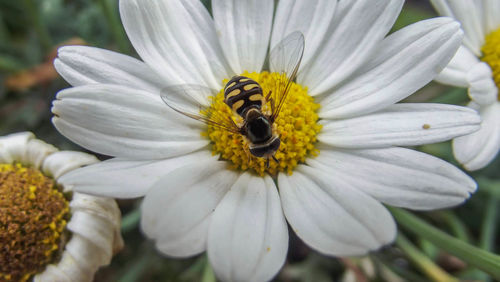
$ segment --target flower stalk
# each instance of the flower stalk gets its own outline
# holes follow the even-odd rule
[[[216,280],[214,272],[208,260],[209,259],[205,260],[205,265],[203,270],[201,282],[216,282]]]
[[[415,265],[419,268],[431,279],[435,281],[450,282],[454,282],[458,280],[450,275],[438,266],[430,259],[424,254],[418,250],[418,248],[411,243],[403,234],[399,233],[396,239],[396,244],[407,256]]]
[[[457,238],[469,244],[470,240],[467,230],[467,229],[463,222],[453,213],[449,211],[443,211],[439,213],[438,212],[438,217],[446,224],[447,224],[450,229],[450,230],[456,237]]]
[[[498,216],[497,214],[498,208],[498,197],[491,197],[488,201],[485,214],[484,219],[481,230],[481,235],[479,245],[483,250],[489,251],[493,251],[493,248],[495,239],[495,235],[497,228],[496,224]]]
[[[121,230],[122,233],[126,233],[132,230],[137,226],[140,219],[140,209],[135,209],[133,210],[122,217]]]
[[[481,234],[480,238],[479,245],[483,250],[488,251],[493,251],[495,236],[497,228],[496,223],[498,216],[497,217],[498,205],[498,199],[495,195],[489,199],[486,207],[484,219],[481,229]],[[478,278],[482,281],[491,281],[491,279],[486,276],[484,272],[481,272]]]
[[[428,240],[438,246],[443,250],[455,256],[473,266],[484,271],[499,280],[500,276],[500,256],[494,254],[464,242],[445,233],[422,220],[409,212],[398,208],[390,207],[390,210],[397,221],[403,228],[419,236]]]

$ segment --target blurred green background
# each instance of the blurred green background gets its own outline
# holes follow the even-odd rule
[[[34,132],[37,137],[62,149],[85,150],[70,142],[56,131],[51,123],[51,103],[58,91],[70,86],[55,73],[52,65],[58,46],[73,44],[84,44],[113,50],[137,57],[120,24],[116,0],[0,0],[0,135],[26,130]],[[291,233],[290,246],[286,265],[274,280],[279,281],[374,281],[453,281],[453,276],[457,279],[487,281],[490,277],[469,263],[442,250],[441,244],[433,243],[409,229],[404,229],[396,244],[364,258],[346,258],[340,259],[323,256],[310,249]],[[101,269],[96,276],[95,281],[215,281],[205,255],[187,259],[169,259],[158,254],[154,249],[154,245],[145,239],[138,226],[140,200],[118,201],[124,215],[122,230],[126,246],[114,259],[110,266]],[[495,253],[499,244],[495,234],[499,219],[497,215],[497,200],[500,195],[500,162],[498,158],[485,169],[470,174],[479,182],[480,189],[466,204],[455,209],[417,214],[419,218],[463,242]],[[432,83],[410,97],[407,101],[465,104],[467,100],[466,90],[453,88]],[[427,1],[407,1],[394,29],[398,29],[419,20],[436,16]],[[450,144],[446,143],[423,146],[418,149],[435,155],[457,165],[452,155]],[[210,0],[202,2],[209,8]]]

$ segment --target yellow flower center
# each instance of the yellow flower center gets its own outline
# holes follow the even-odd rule
[[[55,262],[60,254],[58,251],[66,240],[64,230],[67,220],[69,208],[68,202],[63,194],[56,187],[53,180],[43,175],[40,171],[17,164],[0,164],[0,281],[26,281],[33,275],[42,271],[50,263]]]
[[[307,89],[299,84],[292,83],[287,97],[277,119],[273,124],[274,130],[280,139],[281,144],[275,156],[279,163],[271,159],[268,168],[266,159],[253,156],[249,151],[249,142],[245,136],[229,132],[221,128],[209,125],[205,135],[209,137],[213,143],[212,150],[213,154],[220,154],[221,158],[230,162],[234,169],[245,170],[252,170],[263,177],[266,172],[274,176],[279,172],[285,172],[292,174],[293,170],[299,163],[303,163],[308,156],[316,155],[320,152],[315,147],[316,137],[322,126],[317,123],[318,119],[317,111],[319,107],[307,93]],[[265,96],[272,90],[272,97],[279,95],[277,87],[281,74],[268,72],[256,73],[245,72],[241,75],[252,79],[259,83]],[[243,125],[243,119],[234,113],[224,101],[224,88],[211,100],[210,112],[218,112],[232,119],[239,125]],[[263,106],[262,112],[269,115],[271,111],[270,102]],[[229,81],[227,79],[223,81],[224,85]],[[278,101],[274,100],[277,107]]]
[[[500,88],[500,29],[497,29],[486,36],[485,40],[485,44],[483,45],[481,50],[483,55],[481,60],[487,63],[490,67],[492,69],[494,81],[498,88]],[[500,90],[498,96],[498,100],[500,100]]]

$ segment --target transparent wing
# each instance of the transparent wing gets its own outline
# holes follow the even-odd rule
[[[214,97],[218,91],[199,85],[173,85],[162,89],[161,94],[162,100],[171,108],[175,111],[186,116],[204,123],[215,126],[234,133],[241,133],[240,129],[233,120],[228,112],[222,113],[212,110],[209,106],[209,98],[210,96]]]
[[[303,33],[296,31],[288,35],[271,50],[269,57],[270,70],[281,74],[277,82],[275,93],[272,93],[272,98],[276,104],[275,105],[271,117],[271,121],[274,121],[278,116],[288,95],[291,84],[296,77],[303,55],[305,43]]]

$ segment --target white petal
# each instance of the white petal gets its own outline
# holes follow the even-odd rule
[[[102,254],[111,259],[113,252],[113,247],[114,231],[111,227],[109,221],[101,217],[97,217],[84,211],[78,210],[72,212],[71,219],[67,225],[67,229],[73,233],[81,236],[91,242],[99,248]]]
[[[36,139],[34,134],[30,132],[18,132],[20,133],[15,133],[5,136],[0,136],[0,162],[9,163],[17,162],[39,169],[46,157],[57,151],[57,148],[38,139]]]
[[[120,228],[120,219],[121,215],[117,205],[115,201],[111,199],[103,197],[98,197],[77,192],[74,192],[72,199],[70,203],[70,209],[73,211],[83,211],[91,215],[98,217],[107,221],[109,227]]]
[[[227,163],[211,159],[186,166],[172,171],[159,180],[147,194],[142,204],[141,227],[148,237],[155,240],[158,250],[167,255],[177,257],[183,257],[195,255],[205,250],[209,224],[211,220],[213,212],[226,193],[237,179],[238,173],[226,168]]]
[[[218,89],[222,87],[222,79],[228,77],[227,65],[217,38],[213,21],[208,12],[200,1],[196,0],[175,1],[163,0],[123,0],[119,2],[121,18],[125,29],[134,47],[143,60],[170,84],[196,84]]]
[[[482,122],[480,130],[472,134],[454,139],[453,142],[453,149],[455,157],[467,170],[477,170],[482,168],[489,164],[495,157],[500,149],[500,104],[498,102],[480,109],[480,113],[483,121]]]
[[[20,161],[20,160],[25,158],[24,156],[27,149],[27,145],[29,141],[35,138],[34,134],[30,132],[19,132],[4,136],[0,136],[0,163],[12,163],[16,161]]]
[[[475,102],[480,105],[489,105],[493,103],[497,100],[497,96],[498,90],[494,80],[493,79],[493,75],[490,67],[485,63],[478,63],[471,68],[467,74],[467,79],[470,86],[469,91],[469,95],[471,99]]]
[[[120,233],[121,223],[121,213],[116,202],[113,199],[101,197],[97,197],[90,195],[74,192],[70,205],[70,211],[72,212],[81,211],[98,218],[103,221],[108,228],[112,229],[113,235],[111,239],[113,244],[109,247],[112,251],[113,255],[123,247],[123,240]],[[108,264],[111,260],[110,256],[105,255],[110,253],[101,251],[93,254],[96,258],[92,260],[92,263],[98,263],[101,265]],[[78,258],[78,251],[72,254],[76,258]],[[93,236],[89,241],[93,244]],[[96,259],[100,255],[103,260]],[[87,257],[83,258],[87,260]]]
[[[449,63],[443,70],[435,79],[437,81],[441,83],[456,86],[464,87],[468,87],[469,85],[467,81],[467,74],[476,64],[480,63],[476,56],[469,51],[466,47],[460,45],[460,47],[453,57]]]
[[[58,282],[67,281],[71,281],[71,278],[67,276],[64,272],[57,267],[53,265],[48,265],[44,271],[34,276],[33,281],[38,282],[52,282],[56,281]]]
[[[200,131],[190,127],[199,124],[194,121],[174,111],[164,104],[159,96],[146,92],[116,85],[95,84],[69,88],[58,93],[57,98],[53,103],[52,111],[55,116],[52,121],[60,132],[74,142],[90,150],[107,155],[139,159],[156,159],[177,156],[194,151],[206,145],[208,141],[201,138]]]
[[[95,156],[81,152],[69,151],[60,151],[52,154],[47,157],[43,162],[42,169],[45,175],[51,176],[56,179],[57,179],[64,174],[77,168],[88,165],[98,162],[98,160]]]
[[[383,39],[394,23],[402,7],[404,1],[400,0],[380,0],[376,1],[368,0],[358,0],[356,1],[340,1],[335,11],[335,14],[322,43],[323,46],[318,50],[308,66],[304,65],[298,79],[299,84],[308,86],[310,95],[316,95],[326,91],[336,85],[350,75],[370,57],[374,55],[372,52],[379,42]]]
[[[99,248],[95,246],[89,241],[78,234],[74,234],[69,242],[65,245],[65,250],[60,260],[57,265],[57,269],[62,272],[64,272],[67,277],[71,277],[67,280],[49,280],[52,281],[93,281],[95,273],[100,266],[109,264],[109,257],[107,262],[102,263],[102,257]]]
[[[321,46],[334,15],[338,1],[324,0],[312,0],[308,1],[294,0],[279,0],[274,22],[270,46],[276,46],[281,40],[294,31],[300,31],[304,35],[306,44],[302,61],[303,66],[307,65],[310,60]]]
[[[66,189],[74,189],[79,192],[96,195],[115,198],[132,198],[144,196],[155,183],[164,176],[174,170],[181,167],[187,169],[198,162],[214,158],[208,150],[207,150],[178,157],[161,160],[145,160],[113,159],[108,160],[76,170],[70,172],[61,177],[58,182],[63,184]]]
[[[213,15],[217,34],[224,53],[232,69],[236,74],[240,74],[244,71],[254,72],[260,72],[264,63],[268,46],[272,23],[274,5],[273,1],[265,0],[246,1],[232,0],[213,0],[212,5]]]
[[[364,116],[341,120],[322,120],[324,125],[318,137],[320,141],[336,147],[351,148],[371,148],[397,146],[410,146],[440,142],[459,136],[471,133],[479,129],[480,118],[476,111],[466,107],[438,104],[415,104],[406,103],[393,105],[382,111]]]
[[[123,242],[119,234],[120,226],[120,212],[116,203],[114,200],[95,197],[74,192],[70,204],[70,211],[72,215],[67,227],[72,233],[70,239],[64,247],[61,259],[55,264],[48,266],[42,273],[35,276],[35,281],[91,281],[99,267],[109,264],[117,244],[122,248]]]
[[[328,174],[304,165],[300,165],[291,176],[281,173],[279,174],[278,181],[282,203],[286,218],[298,236],[307,244],[321,253],[338,256],[348,256],[361,255],[378,248],[393,241],[396,234],[396,225],[391,215],[379,202],[331,174]]]
[[[58,57],[54,62],[55,67],[61,76],[73,86],[101,83],[106,84],[115,84],[148,91],[154,93],[158,93],[162,87],[166,85],[166,82],[156,75],[155,71],[144,63],[132,57],[106,50],[92,47],[82,46],[66,46],[58,49]]]
[[[410,95],[431,81],[447,64],[460,45],[462,36],[458,23],[449,18],[436,18],[415,23],[396,32],[387,37],[379,46],[377,54],[356,73],[356,77],[352,79],[321,101],[320,116],[324,118],[345,118],[377,111]]]
[[[341,178],[349,183],[354,187],[372,196],[382,202],[390,205],[420,210],[426,210],[442,208],[458,205],[468,198],[476,188],[476,183],[459,169],[444,161],[429,155],[409,149],[395,147],[395,148],[364,150],[342,150],[322,149],[318,157],[305,161],[310,165],[316,168],[321,169],[329,173],[338,172]]]
[[[484,20],[486,29],[486,34],[487,34],[499,28],[500,26],[500,1],[496,0],[484,0],[483,9]]]
[[[284,218],[275,184],[269,176],[262,177],[254,176],[249,173],[244,173],[232,187],[217,207],[213,215],[209,230],[208,245],[208,256],[217,277],[223,281],[268,281],[277,273],[284,263],[288,247],[288,235],[286,223]]]
[[[57,151],[57,148],[38,139],[32,139],[28,141],[24,154],[21,159],[17,160],[22,163],[30,165],[37,169],[40,168],[44,160],[51,154]]]
[[[82,269],[85,274],[96,270],[94,264],[105,265],[109,263],[111,258],[105,254],[101,252],[99,248],[85,238],[77,234],[73,234],[71,240],[66,244],[65,249],[65,256],[70,256],[74,261],[74,258],[92,258],[92,260],[85,260],[79,259],[78,262],[73,265],[73,268],[77,268]],[[93,278],[93,275],[90,277]]]
[[[445,16],[452,17],[456,19],[460,22],[465,33],[464,43],[472,52],[479,57],[481,53],[480,49],[484,42],[485,33],[484,33],[482,8],[480,1],[460,0],[431,0],[431,2],[440,15]]]

